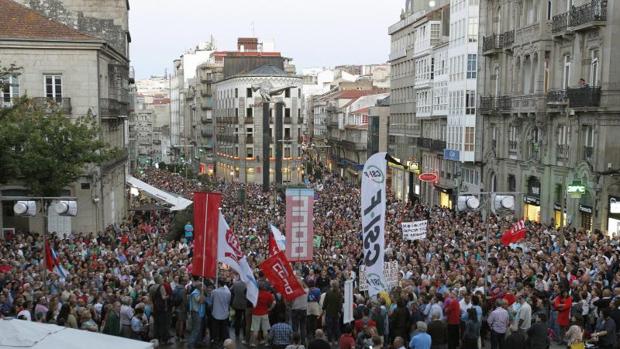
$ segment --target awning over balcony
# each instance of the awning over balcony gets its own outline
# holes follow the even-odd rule
[[[193,202],[184,198],[180,196],[169,193],[152,186],[132,176],[127,176],[127,183],[132,186],[144,192],[149,196],[157,200],[163,201],[171,205],[170,210],[173,211],[178,211],[183,210],[193,203]]]

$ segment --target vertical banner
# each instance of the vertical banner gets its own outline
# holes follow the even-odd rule
[[[286,190],[286,255],[289,261],[293,262],[300,261],[310,261],[313,257],[313,213],[314,191],[311,189],[295,189],[291,188]]]
[[[353,314],[353,280],[346,280],[344,286],[344,292],[343,315],[343,323],[346,324],[354,321]]]
[[[222,197],[219,193],[196,192],[194,195],[194,237],[192,267],[192,274],[198,276],[215,279],[217,266],[217,256],[218,236],[219,210]]]
[[[363,263],[365,267],[366,278],[368,285],[368,292],[371,297],[387,289],[385,281],[384,271],[385,221],[386,199],[386,171],[387,167],[386,152],[380,152],[375,154],[368,159],[364,166],[362,179],[361,196],[362,233],[363,243]]]

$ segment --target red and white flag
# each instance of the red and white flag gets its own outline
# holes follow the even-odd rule
[[[285,250],[285,246],[286,240],[284,236],[279,229],[274,226],[270,224],[269,245],[269,257],[270,257],[280,252]]]
[[[523,219],[522,219],[512,225],[511,229],[507,230],[501,237],[501,241],[504,246],[508,246],[512,243],[515,243],[523,239],[525,239],[526,235],[526,229],[525,224]]]
[[[194,238],[192,268],[192,275],[215,279],[216,276],[217,264],[218,229],[219,221],[219,211],[222,195],[218,193],[195,192],[194,195]]]
[[[240,242],[226,221],[222,213],[220,211],[219,216],[218,232],[217,257],[218,261],[224,263],[239,274],[240,278],[246,285],[246,298],[254,305],[256,305],[259,291],[257,282],[247,261],[247,259],[241,248]]]
[[[263,262],[259,267],[278,292],[282,294],[287,301],[292,301],[296,298],[304,294],[305,292],[302,286],[298,281],[284,252],[280,251]]]

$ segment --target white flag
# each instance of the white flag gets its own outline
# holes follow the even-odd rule
[[[286,245],[286,239],[285,237],[278,228],[271,224],[270,225],[271,231],[278,247],[280,251],[285,251]]]
[[[247,261],[246,257],[241,250],[241,246],[237,237],[229,227],[221,211],[219,215],[218,234],[218,251],[217,256],[218,262],[221,262],[227,265],[239,274],[241,279],[246,285],[247,292],[245,297],[254,305],[256,305],[258,294],[258,284],[254,277],[251,269]]]
[[[368,285],[368,292],[371,297],[387,289],[384,273],[385,223],[386,199],[386,173],[387,167],[386,152],[373,154],[365,163],[363,170],[361,189],[361,204],[363,247],[363,262],[365,266],[365,272]]]

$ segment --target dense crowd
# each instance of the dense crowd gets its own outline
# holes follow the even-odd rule
[[[343,283],[350,278],[358,284],[361,252],[360,190],[336,177],[326,174],[308,179],[319,195],[314,205],[314,233],[322,238],[311,262],[293,265],[306,293],[292,302],[285,302],[256,268],[260,290],[258,303],[254,308],[245,299],[245,286],[231,270],[220,270],[220,280],[201,280],[190,277],[193,237],[191,222],[187,222],[178,239],[167,241],[173,217],[167,211],[132,212],[124,222],[97,234],[53,235],[49,240],[69,274],[65,279],[41,267],[44,245],[41,234],[23,231],[4,240],[0,249],[0,314],[141,340],[186,341],[189,349],[204,343],[231,348],[230,331],[238,343],[253,346],[269,343],[273,348],[391,348],[431,349],[480,348],[490,339],[491,348],[547,348],[551,341],[582,349],[586,339],[605,349],[617,348],[620,327],[620,244],[599,231],[588,232],[569,227],[560,229],[529,222],[526,240],[506,247],[499,240],[512,221],[493,216],[483,223],[478,213],[459,213],[443,208],[401,203],[389,195],[386,218],[386,261],[398,261],[400,273],[397,284],[374,299],[355,289],[354,323],[342,324]],[[275,192],[263,193],[258,185],[190,180],[164,170],[148,169],[139,177],[158,188],[190,198],[193,191],[209,189],[224,194],[222,211],[254,268],[268,256],[268,223],[284,228],[284,201]],[[427,239],[415,241],[403,241],[400,223],[428,219]],[[149,198],[140,197],[137,203],[148,203]]]

